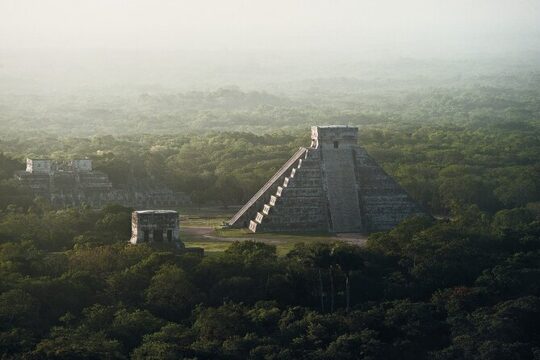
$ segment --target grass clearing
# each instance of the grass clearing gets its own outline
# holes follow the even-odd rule
[[[337,238],[328,234],[301,234],[279,233],[265,233],[255,234],[246,229],[216,229],[203,235],[193,234],[185,234],[183,240],[187,246],[195,246],[204,248],[207,252],[217,252],[226,250],[232,242],[237,241],[249,241],[247,240],[257,241],[276,246],[278,256],[286,255],[297,243],[322,242],[332,242],[338,240]]]
[[[193,240],[195,241],[186,241],[184,242],[186,247],[188,248],[193,247],[199,247],[204,249],[205,253],[205,254],[210,253],[216,253],[225,251],[230,245],[231,244],[230,242],[208,241],[199,241]]]
[[[297,243],[328,242],[333,242],[341,239],[334,235],[325,233],[253,233],[247,229],[237,229],[223,228],[222,226],[233,214],[235,210],[220,207],[188,209],[181,213],[181,238],[187,247],[201,247],[209,254],[215,254],[226,250],[233,241],[245,241],[250,240],[257,241],[276,246],[277,252],[279,256],[286,255]]]

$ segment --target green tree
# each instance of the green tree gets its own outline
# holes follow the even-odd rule
[[[331,255],[339,268],[345,275],[345,283],[346,305],[346,312],[350,312],[350,276],[352,272],[362,268],[364,262],[361,250],[358,246],[347,244],[342,242],[334,245],[331,251]]]
[[[145,292],[146,302],[150,308],[154,309],[164,317],[173,320],[181,319],[184,315],[188,314],[192,306],[198,303],[202,298],[197,288],[193,285],[185,272],[176,265],[166,265],[162,266],[152,278],[149,286]]]

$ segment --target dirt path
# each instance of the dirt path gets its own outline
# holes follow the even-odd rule
[[[337,234],[337,239],[347,242],[360,246],[364,246],[367,242],[368,236],[367,234],[353,233],[344,233],[340,234]]]
[[[212,233],[214,229],[213,227],[189,227],[183,226],[182,228],[181,226],[181,231],[185,232],[186,234],[191,235],[203,236]]]
[[[213,241],[228,242],[251,240],[264,242],[270,244],[278,244],[287,242],[287,239],[276,237],[266,237],[260,234],[255,237],[224,237],[213,235],[214,229],[213,227],[202,227],[183,227],[182,229],[184,233],[192,236],[196,236]],[[338,234],[335,236],[329,236],[328,240],[339,240],[361,246],[365,245],[367,239],[367,235],[355,233],[345,233],[343,234]]]
[[[199,236],[205,239],[208,239],[213,241],[230,242],[239,241],[252,240],[259,241],[271,244],[281,243],[285,240],[275,238],[256,236],[258,237],[224,237],[213,235],[214,228],[210,227],[183,227],[184,232],[189,235]]]

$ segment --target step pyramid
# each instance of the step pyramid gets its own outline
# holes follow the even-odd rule
[[[276,173],[236,214],[227,224],[237,228],[247,227],[253,232],[357,232],[366,233],[390,229],[406,218],[415,215],[425,215],[424,211],[416,204],[401,186],[378,165],[358,143],[358,128],[346,126],[313,126],[311,132],[312,146],[300,148]]]

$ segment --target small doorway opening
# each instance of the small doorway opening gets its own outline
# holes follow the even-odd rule
[[[155,242],[162,242],[163,240],[163,231],[161,230],[154,230],[153,233],[153,237]]]
[[[144,242],[148,242],[149,240],[149,231],[147,230],[143,230],[143,240]]]
[[[172,242],[172,230],[168,229],[170,230],[167,230],[167,240],[168,242]]]
[[[339,148],[339,141],[334,141],[333,144],[334,148]]]

